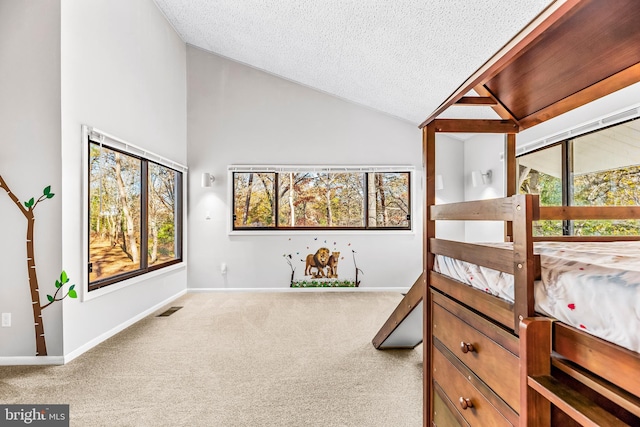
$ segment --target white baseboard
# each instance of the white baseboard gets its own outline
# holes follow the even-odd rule
[[[186,289],[188,293],[224,292],[392,292],[405,293],[409,291],[410,287],[320,287],[294,288],[288,287],[286,288],[192,288]]]
[[[73,351],[67,354],[65,354],[63,363],[66,364],[81,355],[87,351],[139,321],[173,301],[187,293],[187,290],[183,290],[170,297],[117,326],[95,338]]]
[[[38,365],[64,365],[64,356],[17,356],[13,357],[9,356],[10,357],[0,357],[0,366],[15,366]]]

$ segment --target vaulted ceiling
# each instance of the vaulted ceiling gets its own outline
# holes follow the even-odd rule
[[[186,43],[281,77],[408,121],[418,125],[468,78],[535,17],[550,4],[550,0],[318,0],[154,0],[158,6]],[[490,110],[467,106],[458,117],[479,118],[493,118],[498,117]]]

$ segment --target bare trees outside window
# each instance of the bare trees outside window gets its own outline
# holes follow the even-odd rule
[[[234,230],[255,229],[410,229],[410,172],[297,171],[296,170],[277,172],[247,172],[239,171],[233,173],[233,222]]]
[[[89,290],[96,289],[146,272],[150,270],[181,261],[181,173],[170,168],[102,144],[90,142],[89,150]]]

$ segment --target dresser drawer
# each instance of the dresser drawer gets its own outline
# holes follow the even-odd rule
[[[477,426],[481,427],[492,426],[503,426],[508,427],[512,425],[483,395],[479,390],[475,388],[459,370],[438,350],[434,348],[433,355],[433,378],[436,386],[441,388],[450,401],[458,405],[458,411],[471,426]]]
[[[441,397],[440,393],[444,393],[440,387],[434,387],[433,419],[433,423],[434,427],[469,427],[469,425],[460,415],[456,409],[450,409],[444,399],[448,401],[448,397]],[[452,403],[449,402],[450,406]]]
[[[481,332],[438,304],[433,304],[433,335],[440,341],[514,410],[519,413],[519,358],[512,353]],[[456,309],[466,311],[466,317],[477,316],[477,323],[485,320],[460,306],[456,304]]]

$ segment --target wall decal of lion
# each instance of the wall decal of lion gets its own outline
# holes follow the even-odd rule
[[[310,275],[315,278],[326,277],[325,269],[329,263],[330,253],[330,249],[322,247],[317,250],[315,254],[308,254],[306,258],[305,275]],[[314,268],[317,270],[315,273],[311,270]]]
[[[327,275],[328,278],[338,278],[337,268],[338,264],[338,261],[340,257],[340,252],[336,251],[332,252],[329,258],[327,265],[328,268]]]

